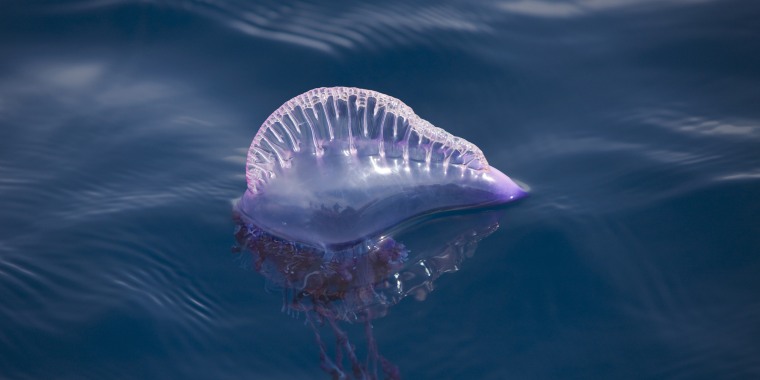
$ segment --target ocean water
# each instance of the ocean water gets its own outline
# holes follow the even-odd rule
[[[245,153],[261,122],[287,99],[313,88],[339,85],[373,89],[401,99],[425,119],[480,146],[491,164],[530,188],[531,196],[505,210],[498,229],[455,272],[442,275],[422,303],[408,297],[372,323],[379,350],[409,379],[760,379],[760,25],[760,7],[755,1],[679,0],[538,0],[335,2],[301,1],[90,1],[4,1],[0,10],[0,379],[323,379],[315,337],[302,318],[281,312],[282,295],[244,265],[233,251],[232,201],[245,192]],[[348,325],[349,334],[361,334],[362,326]]]

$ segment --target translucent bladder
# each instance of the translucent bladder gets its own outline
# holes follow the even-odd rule
[[[241,210],[263,230],[294,240],[332,249],[353,245],[389,227],[414,217],[437,211],[506,203],[523,197],[526,193],[506,175],[489,165],[480,149],[464,139],[456,137],[418,117],[410,108],[397,99],[374,91],[342,87],[315,89],[290,100],[273,113],[264,123],[255,137],[249,150],[247,162],[248,190],[241,200]]]

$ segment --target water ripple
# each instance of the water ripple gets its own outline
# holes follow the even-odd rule
[[[3,227],[0,231],[0,297],[5,301],[0,308],[0,319],[13,329],[0,329],[0,344],[25,355],[0,359],[0,367],[26,369],[23,374],[5,373],[12,378],[45,373],[26,362],[47,358],[65,367],[92,353],[64,349],[54,359],[47,356],[57,346],[72,347],[86,338],[85,351],[107,344],[123,323],[137,317],[134,326],[148,339],[163,339],[173,355],[191,357],[202,354],[191,350],[219,339],[214,332],[229,326],[221,301],[194,277],[200,257],[186,258],[187,252],[196,252],[198,244],[187,231],[222,225],[228,220],[228,200],[239,193],[241,185],[236,175],[243,172],[239,161],[227,161],[214,150],[220,139],[234,139],[230,134],[216,127],[220,121],[205,117],[204,109],[213,109],[213,105],[200,101],[186,86],[132,77],[126,81],[118,79],[110,65],[91,61],[79,63],[49,61],[44,64],[31,63],[16,76],[0,78],[0,97],[5,105],[0,120],[14,127],[0,131],[0,194],[3,200]],[[120,378],[116,373],[101,374],[79,370],[71,371],[87,378]],[[192,112],[175,104],[203,104]],[[205,162],[207,166],[182,164],[187,160]],[[16,133],[32,125],[35,133]],[[137,318],[150,315],[151,325]],[[208,250],[208,255],[218,255],[218,249]],[[116,368],[127,364],[114,363],[109,372]],[[45,113],[32,111],[43,106]],[[181,212],[161,212],[170,208]]]
[[[441,32],[477,36],[486,35],[492,31],[487,21],[492,13],[480,8],[472,8],[466,2],[448,4],[440,3],[427,4],[396,1],[391,3],[344,3],[328,5],[307,1],[278,2],[272,1],[253,3],[242,1],[152,1],[153,5],[166,6],[200,15],[214,20],[226,26],[253,37],[309,48],[331,54],[338,54],[342,51],[361,50],[374,50],[407,45],[439,45]],[[56,9],[71,12],[92,11],[107,7],[132,3],[126,0],[114,1],[103,1],[97,0],[65,5]],[[454,40],[446,40],[449,47]]]
[[[487,2],[476,7],[466,1],[434,2],[430,3],[422,2],[393,1],[380,3],[362,2],[321,3],[307,0],[248,2],[244,1],[198,0],[151,0],[138,2],[185,11],[207,18],[252,37],[303,47],[335,55],[348,51],[374,51],[411,45],[432,46],[470,50],[473,44],[482,44],[484,38],[493,36],[499,24],[516,16],[534,18],[571,18],[587,16],[602,12],[625,12],[635,9],[655,9],[659,7],[688,5],[715,0],[667,0],[663,1],[603,0],[577,0],[565,2],[513,0]],[[135,0],[87,0],[51,8],[66,12],[96,11],[100,9],[139,3]],[[441,38],[444,34],[453,38]]]
[[[715,0],[575,0],[563,1],[525,0],[505,0],[496,2],[498,8],[503,11],[508,13],[543,18],[571,18],[583,16],[598,12],[607,12],[615,10],[638,8],[648,8],[679,5],[688,5],[698,3],[706,2]]]

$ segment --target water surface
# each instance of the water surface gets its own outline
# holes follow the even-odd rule
[[[245,190],[244,155],[261,122],[283,102],[312,88],[337,85],[370,88],[399,98],[432,123],[479,145],[491,164],[531,187],[532,196],[508,210],[499,228],[456,273],[442,277],[424,303],[406,299],[373,324],[380,351],[400,368],[403,378],[557,379],[760,378],[760,68],[760,8],[753,1],[457,1],[449,2],[395,1],[378,3],[146,1],[110,1],[36,2],[12,1],[0,5],[0,257],[0,377],[10,379],[241,379],[323,379],[313,338],[303,321],[280,312],[281,295],[265,288],[263,277],[242,268],[230,249],[234,242],[230,202]]]

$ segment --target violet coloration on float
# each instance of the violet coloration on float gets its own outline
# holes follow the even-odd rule
[[[473,254],[478,242],[496,230],[505,204],[526,197],[526,191],[499,170],[490,166],[479,147],[423,120],[400,100],[374,91],[343,87],[315,89],[291,99],[270,115],[254,138],[248,153],[246,170],[247,190],[234,206],[238,249],[250,254],[249,265],[285,294],[284,308],[290,312],[302,313],[315,332],[323,368],[334,378],[377,378],[380,372],[387,378],[400,378],[398,369],[379,354],[370,321],[387,314],[389,308],[408,295],[423,300],[433,288],[433,281],[443,274],[458,270],[462,261]],[[360,359],[356,349],[340,326],[341,322],[364,323],[366,327],[366,357]],[[335,354],[330,356],[319,329],[324,326],[331,330],[336,339]]]

